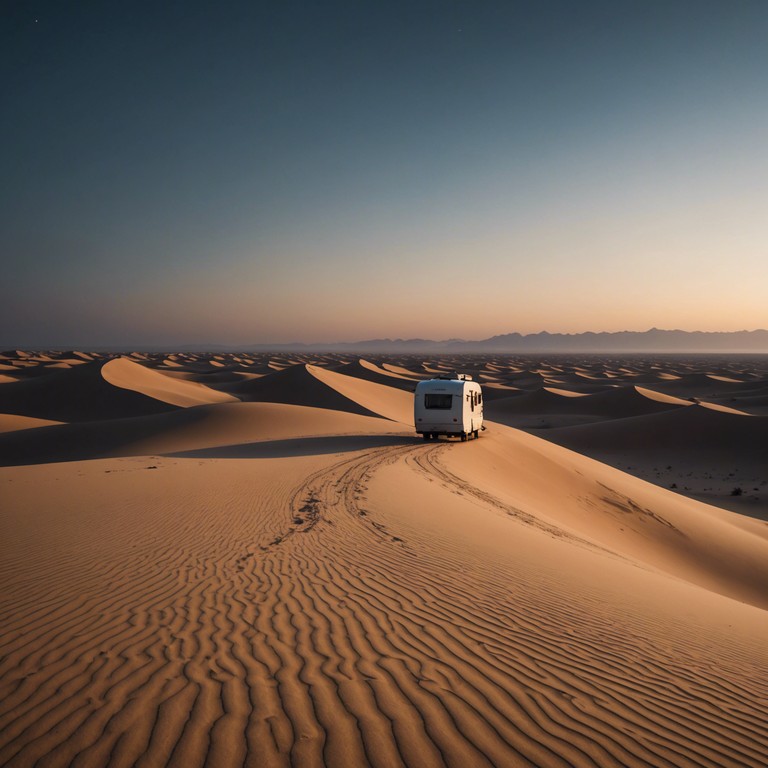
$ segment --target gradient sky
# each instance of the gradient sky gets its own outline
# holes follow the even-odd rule
[[[483,338],[497,333],[665,328],[731,330],[768,327],[768,2],[731,0],[464,2],[75,2],[6,2],[0,4],[2,184],[0,188],[1,345],[21,346],[344,341],[378,337]]]

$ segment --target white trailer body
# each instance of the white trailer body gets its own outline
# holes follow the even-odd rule
[[[483,399],[480,384],[457,374],[452,378],[438,378],[419,382],[415,388],[414,411],[414,422],[417,433],[422,435],[425,440],[436,439],[439,435],[454,436],[465,440],[469,437],[477,437],[483,425]]]

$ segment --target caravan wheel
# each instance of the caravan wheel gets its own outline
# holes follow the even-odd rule
[[[461,441],[464,442],[467,440],[467,433],[463,433],[465,432],[461,433]]]

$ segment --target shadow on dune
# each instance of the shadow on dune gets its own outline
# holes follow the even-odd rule
[[[281,458],[351,452],[368,449],[401,445],[412,445],[424,443],[422,439],[415,436],[389,435],[349,435],[345,436],[325,436],[263,441],[169,453],[163,455],[179,458],[214,458],[237,459],[260,458]]]
[[[113,385],[104,378],[102,371],[107,364],[104,360],[80,365],[74,368],[60,370],[45,376],[40,376],[6,384],[0,390],[0,412],[67,422],[88,422],[130,416],[147,416],[179,410],[176,406],[138,392]]]
[[[249,416],[237,403],[180,409],[157,415],[93,422],[47,426],[0,434],[0,466],[11,466],[145,455],[243,458],[265,456],[291,456],[350,451],[416,441],[416,436],[378,434],[374,431],[361,434],[363,425],[346,425],[342,422],[335,427],[340,432],[354,432],[356,434],[297,436],[258,440],[260,430],[271,428],[269,416],[260,411]],[[382,419],[369,419],[372,425],[388,423]],[[301,421],[304,408],[293,419]],[[282,417],[284,421],[291,414],[288,410]],[[340,414],[340,418],[349,418],[349,414]]]
[[[311,373],[306,364],[299,364],[262,377],[225,385],[217,385],[217,389],[239,398],[242,402],[270,402],[314,407],[374,417],[379,415],[349,399],[321,381]]]
[[[163,435],[181,425],[192,426],[205,420],[208,408],[203,407],[180,409],[155,415],[68,424],[55,425],[0,434],[0,466],[11,466],[53,463],[137,455],[147,455],[161,453]]]

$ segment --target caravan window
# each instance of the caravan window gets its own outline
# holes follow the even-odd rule
[[[425,394],[425,408],[430,409],[451,409],[452,405],[452,395],[448,394]]]

